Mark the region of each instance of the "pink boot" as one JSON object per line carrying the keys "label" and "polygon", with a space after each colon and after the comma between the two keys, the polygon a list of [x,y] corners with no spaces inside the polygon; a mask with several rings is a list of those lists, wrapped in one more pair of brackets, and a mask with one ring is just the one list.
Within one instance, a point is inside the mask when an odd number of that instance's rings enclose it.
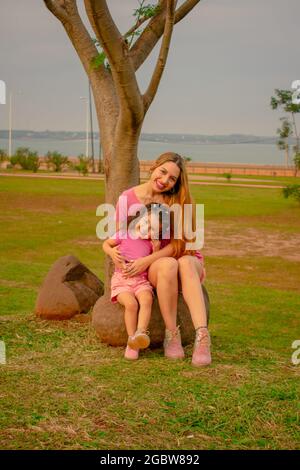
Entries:
{"label": "pink boot", "polygon": [[179,327],[179,325],[174,332],[166,329],[165,333],[164,346],[164,356],[170,359],[180,359],[184,358],[184,351],[181,344],[181,337]]}
{"label": "pink boot", "polygon": [[207,328],[198,328],[196,331],[196,335],[193,354],[192,359],[192,364],[195,366],[203,366],[210,365],[212,361],[211,357],[210,348],[210,336]]}
{"label": "pink boot", "polygon": [[137,360],[139,356],[139,350],[135,350],[131,348],[127,345],[124,355],[125,359],[133,360]]}

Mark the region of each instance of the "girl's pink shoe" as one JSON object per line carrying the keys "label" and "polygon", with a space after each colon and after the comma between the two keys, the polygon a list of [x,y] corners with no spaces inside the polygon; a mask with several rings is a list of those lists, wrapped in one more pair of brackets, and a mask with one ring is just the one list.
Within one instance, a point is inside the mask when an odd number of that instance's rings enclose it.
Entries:
{"label": "girl's pink shoe", "polygon": [[164,356],[170,359],[183,359],[184,357],[184,351],[182,347],[180,331],[178,326],[175,331],[171,331],[166,329],[165,333],[164,346]]}
{"label": "girl's pink shoe", "polygon": [[139,350],[135,350],[131,348],[127,345],[124,355],[125,359],[133,360],[137,360],[139,356]]}
{"label": "girl's pink shoe", "polygon": [[198,328],[196,331],[196,335],[193,354],[192,359],[192,364],[195,366],[205,366],[210,365],[212,361],[211,357],[210,348],[211,341],[210,340],[210,336],[207,328]]}

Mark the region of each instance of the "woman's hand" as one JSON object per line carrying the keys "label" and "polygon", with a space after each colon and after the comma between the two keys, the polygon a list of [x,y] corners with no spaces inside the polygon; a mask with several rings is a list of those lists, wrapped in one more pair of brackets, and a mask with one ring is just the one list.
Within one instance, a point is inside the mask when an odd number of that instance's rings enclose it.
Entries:
{"label": "woman's hand", "polygon": [[110,256],[114,264],[117,268],[123,269],[125,265],[125,259],[121,254],[119,250],[119,246],[118,245],[116,246],[111,248]]}
{"label": "woman's hand", "polygon": [[132,277],[141,273],[147,270],[150,264],[146,257],[142,257],[135,260],[132,260],[126,263],[126,267],[123,269],[123,273],[124,277]]}

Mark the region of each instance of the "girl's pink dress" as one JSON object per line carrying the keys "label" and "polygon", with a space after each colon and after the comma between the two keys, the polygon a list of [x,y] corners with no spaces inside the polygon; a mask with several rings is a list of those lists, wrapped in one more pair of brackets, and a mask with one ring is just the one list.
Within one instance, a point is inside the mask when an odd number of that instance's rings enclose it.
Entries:
{"label": "girl's pink dress", "polygon": [[[111,279],[111,301],[116,304],[117,300],[117,296],[123,292],[129,292],[135,295],[140,292],[145,290],[149,291],[153,294],[153,288],[148,280],[147,271],[145,271],[137,275],[127,278],[124,277],[121,269],[115,267],[115,271]],[[152,252],[152,244],[150,240],[146,239],[132,239],[127,231],[125,238],[121,238],[118,231],[114,237],[120,249],[120,253],[125,259],[127,261],[133,260],[150,255]]]}

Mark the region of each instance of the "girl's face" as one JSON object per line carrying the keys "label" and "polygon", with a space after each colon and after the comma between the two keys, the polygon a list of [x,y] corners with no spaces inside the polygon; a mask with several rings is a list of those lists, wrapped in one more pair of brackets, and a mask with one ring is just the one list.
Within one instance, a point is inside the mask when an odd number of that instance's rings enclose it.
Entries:
{"label": "girl's face", "polygon": [[159,221],[159,217],[151,216],[149,212],[140,219],[138,225],[137,223],[136,229],[138,236],[143,239],[157,239],[159,236],[159,228],[160,230]]}
{"label": "girl's face", "polygon": [[152,184],[153,191],[157,193],[163,193],[168,191],[172,189],[176,183],[180,175],[180,169],[177,164],[171,161],[168,161],[158,167],[153,171],[151,175],[150,180]]}

